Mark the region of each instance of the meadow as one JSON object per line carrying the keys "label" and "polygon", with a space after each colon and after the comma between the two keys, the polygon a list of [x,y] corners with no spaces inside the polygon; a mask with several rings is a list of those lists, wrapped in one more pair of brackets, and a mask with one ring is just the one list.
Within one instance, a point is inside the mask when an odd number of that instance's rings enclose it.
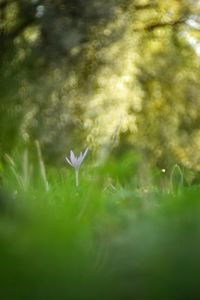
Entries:
{"label": "meadow", "polygon": [[164,173],[163,170],[151,172],[151,181],[141,182],[139,174],[140,163],[133,153],[129,153],[117,160],[112,160],[100,165],[95,164],[90,152],[81,167],[80,174],[80,186],[75,186],[75,175],[73,169],[64,162],[61,168],[45,167],[41,156],[32,168],[26,150],[18,161],[7,156],[7,163],[1,173],[3,178],[3,188],[1,193],[0,220],[0,255],[1,259],[0,288],[2,299],[155,299],[198,299],[199,292],[200,250],[200,203],[199,199],[200,189],[198,185],[190,185],[184,182],[184,174],[179,166],[174,166],[169,175]]}

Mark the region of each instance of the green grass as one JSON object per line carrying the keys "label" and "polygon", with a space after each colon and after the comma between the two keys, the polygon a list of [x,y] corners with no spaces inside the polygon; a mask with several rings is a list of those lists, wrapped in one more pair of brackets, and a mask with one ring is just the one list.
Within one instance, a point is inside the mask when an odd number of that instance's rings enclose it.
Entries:
{"label": "green grass", "polygon": [[[21,186],[11,167],[7,166],[3,171],[4,189],[8,191],[6,200],[2,204],[0,210],[0,293],[3,299],[127,299],[150,300],[197,299],[200,292],[199,276],[200,268],[200,186],[183,186],[181,170],[164,181],[161,173],[158,182],[165,182],[159,186],[152,182],[145,186],[141,185],[136,171],[139,167],[136,162],[126,158],[117,162],[111,161],[105,166],[97,167],[83,166],[81,170],[81,185],[76,189],[73,170],[68,168],[54,169],[47,168],[47,176],[50,189],[47,193],[39,168],[35,168],[27,185]],[[18,177],[22,175],[22,170],[19,165],[14,167]]]}

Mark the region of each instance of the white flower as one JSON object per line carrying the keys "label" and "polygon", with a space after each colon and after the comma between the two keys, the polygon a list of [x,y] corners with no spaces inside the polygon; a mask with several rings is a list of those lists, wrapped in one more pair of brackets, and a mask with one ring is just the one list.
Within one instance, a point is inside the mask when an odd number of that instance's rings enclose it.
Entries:
{"label": "white flower", "polygon": [[75,169],[76,175],[76,186],[80,185],[79,184],[79,171],[80,167],[88,152],[88,147],[83,154],[82,151],[78,157],[77,158],[72,150],[71,149],[70,154],[70,158],[66,157],[65,158],[68,163]]}
{"label": "white flower", "polygon": [[82,151],[78,157],[77,158],[72,150],[70,152],[70,159],[66,158],[68,157],[65,158],[68,163],[73,167],[78,170],[79,170],[80,167],[83,161],[87,154],[88,150],[88,147],[82,155]]}

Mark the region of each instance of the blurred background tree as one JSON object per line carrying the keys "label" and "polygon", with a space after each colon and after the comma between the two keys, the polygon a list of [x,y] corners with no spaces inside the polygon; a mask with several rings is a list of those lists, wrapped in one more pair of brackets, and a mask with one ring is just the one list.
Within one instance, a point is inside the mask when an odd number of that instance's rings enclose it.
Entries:
{"label": "blurred background tree", "polygon": [[199,1],[185,0],[171,0],[167,1],[155,0],[57,0],[0,0],[0,9],[0,148],[1,154],[9,153],[24,143],[30,144],[37,138],[42,145],[46,161],[54,163],[63,161],[64,154],[69,148],[89,146],[101,157],[107,157],[114,147],[119,154],[130,148],[143,153],[150,164],[164,167],[177,163],[196,171],[200,171],[200,109],[199,102],[200,88],[199,84],[200,74],[200,5]]}

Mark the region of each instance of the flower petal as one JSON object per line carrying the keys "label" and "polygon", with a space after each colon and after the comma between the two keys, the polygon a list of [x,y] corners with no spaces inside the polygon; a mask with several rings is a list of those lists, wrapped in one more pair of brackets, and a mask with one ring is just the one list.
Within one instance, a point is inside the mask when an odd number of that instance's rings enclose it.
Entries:
{"label": "flower petal", "polygon": [[82,160],[82,162],[85,158],[87,154],[89,149],[87,147],[83,155]]}
{"label": "flower petal", "polygon": [[78,160],[79,166],[80,166],[83,160],[83,156],[82,152],[81,152],[78,158]]}
{"label": "flower petal", "polygon": [[77,159],[72,150],[70,152],[70,159],[73,166],[76,167],[77,165]]}
{"label": "flower petal", "polygon": [[67,157],[65,157],[66,161],[73,167],[72,163],[70,161]]}

